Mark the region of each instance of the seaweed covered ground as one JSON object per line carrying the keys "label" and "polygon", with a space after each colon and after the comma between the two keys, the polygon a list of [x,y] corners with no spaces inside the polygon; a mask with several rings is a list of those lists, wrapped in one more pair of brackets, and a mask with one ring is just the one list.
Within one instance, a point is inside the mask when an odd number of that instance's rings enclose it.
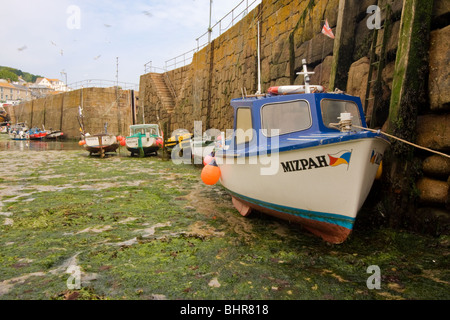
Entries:
{"label": "seaweed covered ground", "polygon": [[[432,237],[382,228],[356,228],[348,240],[340,245],[329,245],[296,225],[255,213],[248,218],[242,217],[232,206],[230,197],[220,185],[206,186],[200,180],[201,168],[191,165],[176,165],[159,157],[133,158],[123,149],[117,154],[103,159],[89,155],[81,149],[64,151],[0,151],[0,300],[102,299],[117,300],[223,300],[338,300],[449,299],[449,237]],[[380,278],[375,277],[378,267]]]}

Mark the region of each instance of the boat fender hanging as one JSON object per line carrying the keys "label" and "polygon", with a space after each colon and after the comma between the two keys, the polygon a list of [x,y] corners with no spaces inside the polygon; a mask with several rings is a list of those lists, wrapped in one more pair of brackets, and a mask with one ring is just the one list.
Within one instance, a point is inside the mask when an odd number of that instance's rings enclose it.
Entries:
{"label": "boat fender hanging", "polygon": [[121,139],[120,141],[120,145],[123,146],[127,145],[126,144],[126,139]]}
{"label": "boat fender hanging", "polygon": [[202,170],[201,174],[201,178],[204,183],[208,185],[213,185],[217,183],[219,181],[221,173],[219,168],[216,163],[215,160],[212,160],[211,163],[207,164]]}
{"label": "boat fender hanging", "polygon": [[380,180],[382,175],[383,168],[382,167],[382,161],[381,161],[378,168],[375,179],[378,180]]}
{"label": "boat fender hanging", "polygon": [[86,141],[85,140],[81,140],[77,143],[81,146],[82,146],[86,144]]}

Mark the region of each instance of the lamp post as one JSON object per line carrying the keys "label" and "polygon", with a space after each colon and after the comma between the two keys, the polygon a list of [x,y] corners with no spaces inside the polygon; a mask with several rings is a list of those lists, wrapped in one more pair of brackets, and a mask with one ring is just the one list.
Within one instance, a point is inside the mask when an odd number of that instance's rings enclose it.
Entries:
{"label": "lamp post", "polygon": [[210,8],[209,19],[208,36],[208,43],[212,42],[211,41],[211,36],[212,32],[211,23],[212,7],[212,4],[213,0],[210,0]]}
{"label": "lamp post", "polygon": [[68,91],[67,80],[67,74],[63,69],[60,73],[61,75],[65,75],[65,84],[66,90],[64,91]]}

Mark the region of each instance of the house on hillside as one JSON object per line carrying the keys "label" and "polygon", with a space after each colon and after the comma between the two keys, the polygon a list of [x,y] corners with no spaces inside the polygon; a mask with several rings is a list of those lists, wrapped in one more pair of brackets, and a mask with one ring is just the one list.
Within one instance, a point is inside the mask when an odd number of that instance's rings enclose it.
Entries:
{"label": "house on hillside", "polygon": [[0,80],[0,101],[5,102],[16,102],[18,103],[22,101],[30,100],[31,98],[31,93],[28,87],[22,85],[9,83],[8,81],[4,80]]}
{"label": "house on hillside", "polygon": [[68,89],[64,82],[58,79],[41,78],[37,78],[35,84],[35,86],[44,86],[51,89],[55,91],[62,92],[68,91]]}

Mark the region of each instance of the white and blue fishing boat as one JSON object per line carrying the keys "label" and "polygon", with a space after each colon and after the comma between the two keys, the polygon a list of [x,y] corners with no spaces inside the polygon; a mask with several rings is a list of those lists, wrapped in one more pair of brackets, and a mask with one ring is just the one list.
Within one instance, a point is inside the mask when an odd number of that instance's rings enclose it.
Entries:
{"label": "white and blue fishing boat", "polygon": [[220,169],[220,182],[231,194],[234,206],[244,216],[248,215],[253,209],[303,225],[306,229],[330,243],[343,243],[351,232],[358,212],[367,198],[379,169],[381,160],[389,142],[379,134],[368,131],[360,98],[342,93],[324,93],[322,86],[310,86],[306,62],[303,60],[303,73],[306,85],[273,87],[268,90],[269,94],[261,94],[232,100],[231,105],[234,109],[234,130],[230,139],[226,140],[225,146],[215,151],[215,160]]}
{"label": "white and blue fishing boat", "polygon": [[28,140],[30,139],[29,132],[28,134],[29,129],[27,125],[24,123],[18,123],[16,124],[11,126],[9,130],[9,137],[13,140]]}

